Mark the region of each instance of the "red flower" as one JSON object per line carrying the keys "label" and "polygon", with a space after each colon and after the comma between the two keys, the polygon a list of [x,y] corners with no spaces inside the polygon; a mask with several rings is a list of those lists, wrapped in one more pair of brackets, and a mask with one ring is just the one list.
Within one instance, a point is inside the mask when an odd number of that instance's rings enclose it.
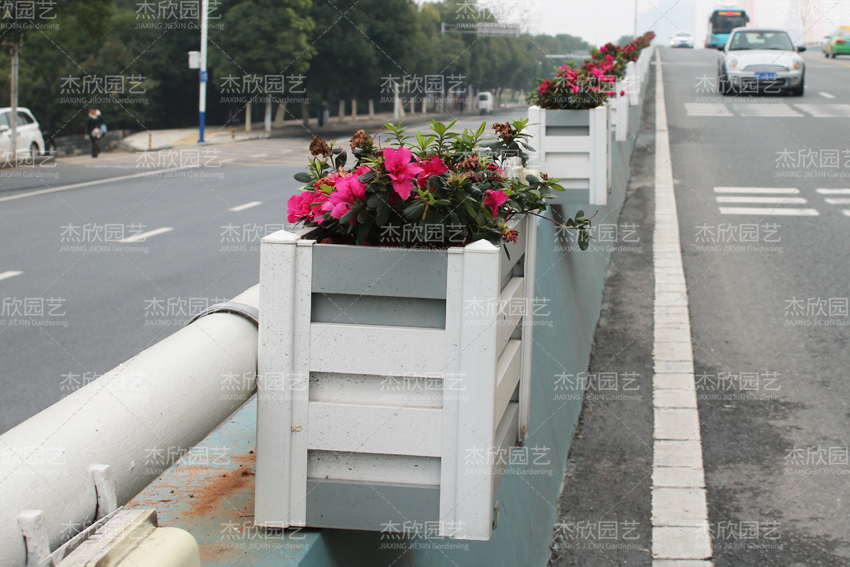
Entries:
{"label": "red flower", "polygon": [[484,203],[490,210],[494,218],[498,216],[499,212],[499,207],[509,200],[508,195],[502,190],[492,191],[494,190],[486,190],[485,192]]}

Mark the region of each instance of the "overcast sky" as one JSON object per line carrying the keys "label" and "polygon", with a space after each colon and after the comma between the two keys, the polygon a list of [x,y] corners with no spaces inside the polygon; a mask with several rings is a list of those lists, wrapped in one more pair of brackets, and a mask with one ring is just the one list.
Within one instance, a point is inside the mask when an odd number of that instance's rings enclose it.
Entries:
{"label": "overcast sky", "polygon": [[[542,16],[540,27],[541,32],[549,34],[565,33],[580,36],[594,45],[600,45],[610,41],[614,41],[623,35],[632,34],[634,29],[635,0],[535,0]],[[781,26],[783,4],[786,10],[790,0],[756,0],[756,16],[758,25],[766,27]],[[720,3],[719,0],[696,0],[697,8],[697,29],[684,31],[690,31],[700,38],[705,35],[708,16],[711,10]],[[640,12],[648,11],[659,5],[660,0],[638,0]],[[524,4],[524,0],[520,0],[520,6]]]}

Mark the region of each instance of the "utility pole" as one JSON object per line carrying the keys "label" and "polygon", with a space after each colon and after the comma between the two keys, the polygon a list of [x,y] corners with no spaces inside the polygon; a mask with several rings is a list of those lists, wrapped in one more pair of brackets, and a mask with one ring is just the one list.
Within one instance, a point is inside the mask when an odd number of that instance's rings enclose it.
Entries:
{"label": "utility pole", "polygon": [[17,163],[17,119],[18,97],[18,86],[20,43],[14,43],[10,46],[11,64],[11,110],[10,123],[11,145],[11,154],[13,163]]}
{"label": "utility pole", "polygon": [[207,61],[208,23],[209,0],[202,0],[201,23],[200,71],[199,114],[199,138],[198,143],[204,143],[205,114],[206,100],[206,85],[208,81]]}

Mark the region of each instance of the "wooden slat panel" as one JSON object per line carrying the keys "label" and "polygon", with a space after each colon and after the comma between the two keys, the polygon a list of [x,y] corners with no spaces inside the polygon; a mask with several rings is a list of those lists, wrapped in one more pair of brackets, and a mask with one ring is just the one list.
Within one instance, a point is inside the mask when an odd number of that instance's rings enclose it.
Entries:
{"label": "wooden slat panel", "polygon": [[499,360],[497,368],[497,380],[494,411],[495,421],[499,422],[521,377],[522,341],[513,339],[509,341]]}
{"label": "wooden slat panel", "polygon": [[444,330],[398,327],[370,326],[311,323],[310,372],[334,372],[354,374],[389,375],[398,376],[408,374],[440,373],[444,366]]}
{"label": "wooden slat panel", "polygon": [[592,145],[592,141],[590,136],[548,136],[546,142],[546,153],[586,153],[591,151]]}
{"label": "wooden slat panel", "polygon": [[493,477],[491,498],[495,498],[505,470],[509,466],[510,460],[510,452],[511,448],[517,446],[517,437],[519,410],[519,404],[515,402],[511,402],[508,406],[496,430],[495,445],[498,449],[495,454],[500,456],[493,464]]}
{"label": "wooden slat panel", "polygon": [[440,459],[433,457],[423,457],[403,455],[393,455],[328,451],[309,451],[308,478],[321,479],[397,483],[401,481],[412,484],[424,484],[440,486]]}
{"label": "wooden slat panel", "polygon": [[514,277],[509,282],[507,286],[502,290],[499,301],[499,312],[497,318],[497,348],[496,352],[500,355],[503,351],[515,328],[525,311],[524,292],[524,278]]}
{"label": "wooden slat panel", "polygon": [[309,402],[309,429],[307,433],[310,450],[318,450],[436,457],[440,457],[442,410],[430,408],[413,408]]}

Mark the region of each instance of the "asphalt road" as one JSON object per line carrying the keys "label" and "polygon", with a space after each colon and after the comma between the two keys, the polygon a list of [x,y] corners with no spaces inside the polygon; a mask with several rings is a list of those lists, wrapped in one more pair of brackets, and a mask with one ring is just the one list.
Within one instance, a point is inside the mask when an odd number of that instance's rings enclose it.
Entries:
{"label": "asphalt road", "polygon": [[[286,225],[286,201],[300,186],[292,177],[307,164],[309,136],[299,139],[258,140],[203,148],[183,147],[152,154],[103,154],[96,159],[75,156],[44,166],[0,171],[0,429],[0,434],[182,327],[196,310],[236,295],[258,282],[260,237]],[[525,115],[523,108],[509,114],[484,117],[462,115],[458,128]],[[337,137],[346,146],[350,133]]]}
{"label": "asphalt road", "polygon": [[[666,104],[683,261],[687,284],[713,562],[718,567],[778,567],[845,566],[850,564],[850,465],[847,458],[850,439],[848,325],[850,210],[850,60],[825,60],[820,53],[807,54],[806,96],[724,97],[716,93],[717,51],[662,49]],[[612,254],[588,375],[634,376],[629,386],[603,389],[588,382],[579,427],[571,447],[552,545],[550,567],[652,566],[652,391],[654,172],[654,95],[650,86],[644,110],[644,122],[632,163],[632,177],[619,224],[635,223],[639,245],[617,247]]]}
{"label": "asphalt road", "polygon": [[[685,273],[688,285],[695,366],[715,566],[841,566],[850,563],[850,511],[847,448],[850,443],[850,385],[845,370],[850,364],[847,304],[850,216],[833,200],[842,196],[825,190],[850,189],[850,81],[850,62],[825,60],[819,53],[808,54],[805,97],[722,97],[706,90],[703,77],[716,77],[716,52],[662,50],[671,147]],[[728,110],[719,114],[706,105],[716,104],[725,103]],[[757,202],[766,197],[777,199],[773,203]]]}

